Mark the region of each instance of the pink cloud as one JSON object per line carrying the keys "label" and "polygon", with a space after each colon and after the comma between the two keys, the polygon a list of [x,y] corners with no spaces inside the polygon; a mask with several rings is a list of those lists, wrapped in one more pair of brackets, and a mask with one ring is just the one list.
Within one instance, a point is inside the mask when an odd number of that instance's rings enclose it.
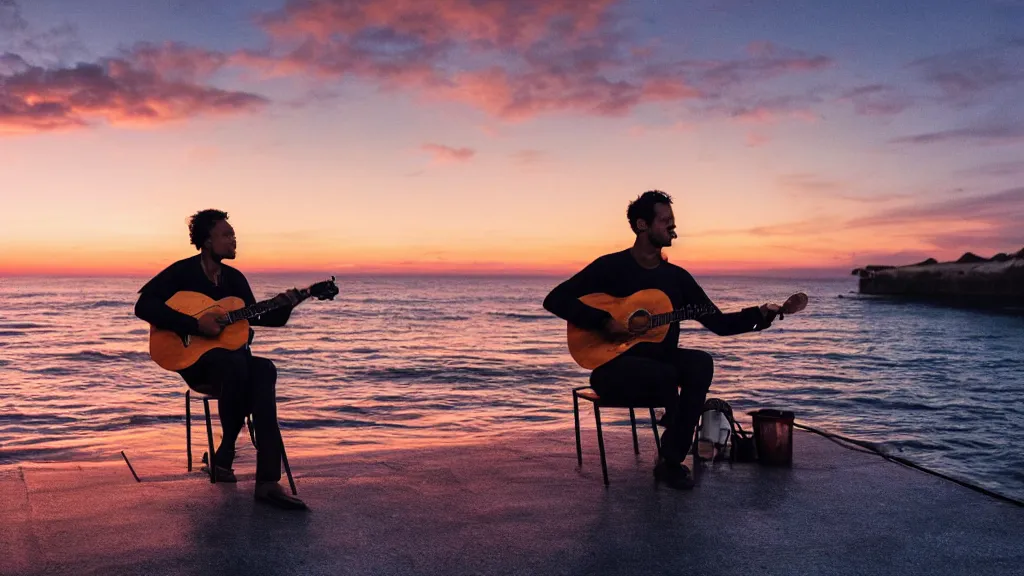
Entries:
{"label": "pink cloud", "polygon": [[[1018,225],[1024,218],[1024,188],[1014,188],[993,193],[968,195],[931,201],[897,195],[862,197],[834,195],[839,199],[878,205],[868,215],[852,218],[838,216],[820,216],[784,223],[740,229],[704,230],[699,235],[746,235],[758,237],[762,243],[776,241],[782,246],[799,241],[801,247],[814,246],[814,242],[831,243],[844,236],[867,237],[889,239],[894,245],[912,242],[926,249],[934,249],[936,258],[957,257],[965,251],[990,254],[1018,250],[1024,243],[1024,230]],[[811,189],[810,195],[819,194],[831,197],[828,190],[838,184],[807,174],[794,174],[781,180]],[[886,263],[884,256],[893,254],[892,262],[905,264],[915,260],[902,253],[880,251],[856,256],[859,262]],[[924,254],[915,250],[909,254]]]}
{"label": "pink cloud", "polygon": [[850,226],[857,227],[887,225],[899,225],[918,221],[941,222],[946,221],[981,220],[990,222],[994,224],[1017,227],[1017,223],[1024,220],[1024,187],[988,194],[972,195],[929,203],[914,203],[848,222]]}
{"label": "pink cloud", "polygon": [[588,74],[575,70],[536,69],[518,73],[495,67],[490,69],[457,74],[450,85],[433,87],[430,92],[433,97],[463,102],[482,109],[495,116],[510,120],[530,118],[542,113],[569,110],[602,116],[623,116],[643,102],[658,101],[675,98],[695,97],[697,92],[682,86],[670,86],[668,82],[660,80],[654,82],[644,81],[611,80],[601,74]]}
{"label": "pink cloud", "polygon": [[863,116],[888,116],[898,114],[912,106],[915,101],[910,97],[901,93],[894,88],[886,85],[875,84],[856,88],[848,91],[839,98],[839,102],[847,102],[852,104],[856,113]]}
{"label": "pink cloud", "polygon": [[831,65],[830,58],[806,54],[769,43],[755,44],[741,59],[721,61],[680,60],[656,44],[629,37],[625,21],[617,11],[621,0],[518,0],[440,0],[430,3],[408,0],[289,0],[284,8],[258,18],[272,40],[266,49],[240,55],[240,60],[274,74],[305,74],[370,81],[388,89],[408,90],[426,98],[463,102],[501,119],[516,120],[554,112],[574,111],[591,115],[620,116],[646,103],[715,102],[718,113],[734,107],[732,93],[785,74],[815,72]]}
{"label": "pink cloud", "polygon": [[547,153],[540,150],[530,149],[523,149],[512,154],[512,157],[517,164],[524,165],[534,165],[544,162],[548,157]]}
{"label": "pink cloud", "polygon": [[82,52],[84,48],[79,40],[76,28],[72,25],[64,23],[45,29],[39,29],[33,26],[24,18],[19,3],[14,0],[0,0],[0,53],[6,52],[20,54],[47,61],[59,61],[63,59],[69,59]]}
{"label": "pink cloud", "polygon": [[971,142],[984,145],[1015,144],[1024,141],[1024,122],[996,124],[992,123],[920,134],[894,139],[891,143],[902,144],[930,144],[952,142],[958,144]]}
{"label": "pink cloud", "polygon": [[754,42],[748,46],[749,58],[729,61],[693,62],[689,64],[701,71],[706,82],[721,88],[734,84],[758,80],[769,80],[789,73],[819,71],[831,67],[834,63],[831,59],[820,55],[811,55],[785,48],[769,42]]}
{"label": "pink cloud", "polygon": [[277,38],[284,39],[309,36],[324,44],[340,36],[356,36],[368,30],[389,30],[398,38],[414,39],[430,44],[443,44],[454,38],[466,38],[473,44],[527,47],[544,38],[554,29],[564,37],[571,37],[584,31],[595,29],[605,16],[608,8],[619,0],[515,0],[437,0],[427,3],[416,0],[289,0],[281,10],[262,16],[258,21]]}
{"label": "pink cloud", "polygon": [[956,106],[968,106],[978,102],[987,93],[994,90],[1017,87],[1024,82],[1024,44],[1017,40],[1010,40],[979,49],[961,50],[920,59],[910,64],[911,69],[921,74],[925,80],[939,90],[943,102]]}
{"label": "pink cloud", "polygon": [[692,131],[694,128],[694,124],[681,120],[673,121],[655,124],[637,124],[629,127],[627,133],[633,137],[643,137],[649,135],[661,133],[683,133]]}
{"label": "pink cloud", "polygon": [[959,175],[974,176],[1002,177],[1024,175],[1024,159],[1017,161],[989,163],[957,171]]}
{"label": "pink cloud", "polygon": [[465,162],[474,157],[476,153],[473,149],[464,147],[460,148],[456,148],[444,145],[432,143],[421,145],[421,150],[432,155],[434,161],[438,163],[459,162]]}
{"label": "pink cloud", "polygon": [[123,58],[139,70],[149,72],[164,78],[194,81],[207,79],[229,63],[229,56],[222,53],[189,46],[174,42],[168,42],[163,44],[139,43],[123,53]]}
{"label": "pink cloud", "polygon": [[736,110],[732,114],[732,118],[738,121],[757,124],[768,124],[777,122],[783,114],[778,110],[764,106],[758,106],[753,108]]}
{"label": "pink cloud", "polygon": [[781,187],[803,194],[818,195],[833,195],[842,190],[843,186],[841,183],[831,180],[823,178],[814,174],[804,173],[793,173],[779,176],[777,180]]}
{"label": "pink cloud", "polygon": [[489,137],[495,138],[501,136],[501,131],[495,126],[488,124],[484,124],[477,127],[481,132]]}
{"label": "pink cloud", "polygon": [[747,146],[753,148],[763,146],[771,141],[770,137],[762,132],[751,131],[753,132],[748,132],[745,138],[745,142]]}
{"label": "pink cloud", "polygon": [[775,124],[787,119],[796,119],[808,122],[814,122],[819,120],[819,115],[812,110],[809,104],[790,102],[783,100],[767,101],[753,104],[748,107],[737,107],[730,110],[728,115],[735,121],[748,124]]}
{"label": "pink cloud", "polygon": [[167,50],[144,45],[142,51],[127,53],[125,58],[107,58],[94,63],[81,63],[73,67],[47,67],[32,65],[19,55],[7,54],[0,58],[0,133],[21,133],[80,128],[101,120],[113,125],[157,124],[199,116],[232,114],[260,109],[268,102],[263,97],[250,93],[226,90],[193,82],[194,77],[210,75],[219,65],[211,54],[175,46]]}

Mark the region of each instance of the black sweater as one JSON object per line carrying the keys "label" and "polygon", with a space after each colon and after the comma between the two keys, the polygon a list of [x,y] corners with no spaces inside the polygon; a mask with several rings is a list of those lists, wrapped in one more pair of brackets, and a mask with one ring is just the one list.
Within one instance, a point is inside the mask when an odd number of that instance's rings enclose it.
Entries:
{"label": "black sweater", "polygon": [[[197,319],[170,308],[164,303],[178,291],[192,291],[201,293],[215,300],[231,296],[241,298],[248,307],[257,302],[244,275],[236,269],[221,263],[220,285],[214,285],[207,277],[202,267],[200,255],[177,261],[162,271],[139,290],[140,296],[135,307],[136,316],[158,328],[175,331],[180,334],[200,335]],[[250,325],[277,327],[286,325],[293,307],[285,306],[250,320]]]}
{"label": "black sweater", "polygon": [[[545,299],[543,305],[546,310],[583,329],[600,330],[611,316],[607,312],[583,304],[578,298],[591,293],[604,293],[616,297],[625,297],[643,289],[659,289],[667,295],[676,309],[689,305],[714,305],[704,291],[685,269],[665,261],[652,269],[642,268],[628,249],[600,257],[574,276],[554,288]],[[765,321],[758,307],[750,307],[734,313],[718,313],[701,317],[697,321],[720,336],[735,335],[766,328],[772,319]],[[678,347],[679,325],[674,323],[662,343],[642,343],[630,348],[629,354],[651,357],[661,357],[668,351]]]}

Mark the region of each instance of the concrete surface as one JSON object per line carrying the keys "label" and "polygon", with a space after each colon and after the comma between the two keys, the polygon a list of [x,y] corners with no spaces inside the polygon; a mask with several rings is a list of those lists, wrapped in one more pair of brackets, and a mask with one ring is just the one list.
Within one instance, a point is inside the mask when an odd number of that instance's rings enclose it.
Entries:
{"label": "concrete surface", "polygon": [[[199,473],[153,475],[154,462],[129,454],[144,483],[136,483],[122,460],[104,465],[24,466],[0,471],[0,574],[204,574],[445,574],[728,574],[947,574],[1024,574],[1024,510],[871,455],[852,452],[808,433],[795,433],[795,465],[790,469],[771,469],[752,464],[718,464],[700,474],[697,489],[685,493],[655,486],[651,473],[654,446],[649,432],[643,436],[642,455],[634,457],[629,436],[618,431],[606,433],[611,487],[603,487],[593,428],[584,427],[584,469],[577,470],[571,428],[561,435],[505,437],[502,444],[292,460],[300,494],[314,510],[307,513],[278,511],[252,501],[252,470],[239,466],[239,485],[211,485]],[[162,463],[168,471],[180,463]]]}

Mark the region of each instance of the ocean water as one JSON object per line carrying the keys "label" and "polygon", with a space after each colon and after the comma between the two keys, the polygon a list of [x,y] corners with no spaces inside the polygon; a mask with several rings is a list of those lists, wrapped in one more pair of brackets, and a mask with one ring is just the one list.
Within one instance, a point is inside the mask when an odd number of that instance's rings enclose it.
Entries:
{"label": "ocean water", "polygon": [[[564,323],[544,312],[540,303],[557,278],[342,277],[338,300],[303,302],[286,328],[257,328],[254,353],[273,359],[278,367],[279,416],[290,456],[478,441],[520,431],[547,431],[572,437],[571,387],[586,384],[587,374],[567,354]],[[894,454],[1007,495],[1024,499],[1024,317],[858,297],[855,278],[800,280],[712,277],[697,279],[720,308],[729,311],[769,301],[780,302],[796,290],[809,294],[809,308],[760,333],[720,338],[694,322],[683,323],[681,346],[706,349],[716,358],[716,375],[710,396],[727,399],[746,425],[749,411],[764,407],[793,410],[797,421],[870,442]],[[176,374],[159,369],[148,357],[148,326],[133,316],[134,294],[145,278],[0,278],[0,463],[107,460],[126,450],[142,474],[185,469],[184,384]],[[249,279],[258,298],[323,278],[252,274]],[[199,402],[192,407],[196,459],[206,449]],[[624,410],[606,414],[611,426],[629,426]],[[253,463],[252,450],[240,449],[238,469]]]}

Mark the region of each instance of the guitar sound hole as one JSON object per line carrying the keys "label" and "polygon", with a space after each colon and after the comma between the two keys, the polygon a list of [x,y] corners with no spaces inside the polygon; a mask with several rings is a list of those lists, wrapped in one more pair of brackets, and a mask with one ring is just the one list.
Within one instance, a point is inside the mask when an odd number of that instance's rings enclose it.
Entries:
{"label": "guitar sound hole", "polygon": [[628,329],[632,332],[641,332],[645,330],[649,327],[651,319],[651,314],[645,310],[640,310],[635,312],[629,317],[628,324]]}

